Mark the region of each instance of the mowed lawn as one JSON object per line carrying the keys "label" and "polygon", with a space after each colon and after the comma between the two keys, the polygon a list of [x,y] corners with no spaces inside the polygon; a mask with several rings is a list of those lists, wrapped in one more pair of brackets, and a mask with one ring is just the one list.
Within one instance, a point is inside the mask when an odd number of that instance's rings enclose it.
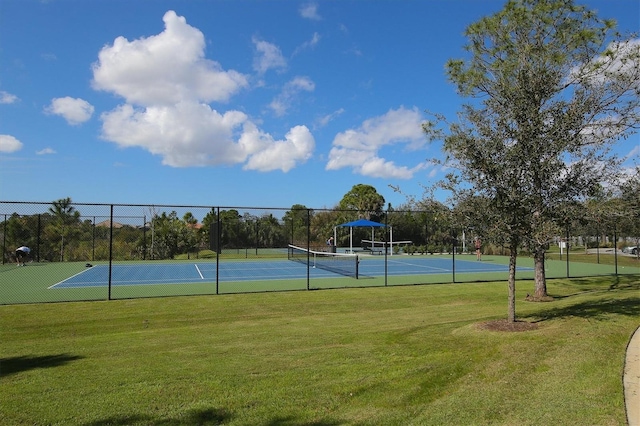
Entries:
{"label": "mowed lawn", "polygon": [[640,322],[640,277],[628,276],[548,281],[553,302],[534,303],[523,300],[534,289],[531,281],[518,282],[517,312],[520,320],[537,323],[536,330],[517,332],[489,331],[481,326],[488,321],[507,318],[507,286],[504,282],[329,290],[0,306],[0,424],[15,425],[430,425],[626,425],[622,380],[626,344]]}

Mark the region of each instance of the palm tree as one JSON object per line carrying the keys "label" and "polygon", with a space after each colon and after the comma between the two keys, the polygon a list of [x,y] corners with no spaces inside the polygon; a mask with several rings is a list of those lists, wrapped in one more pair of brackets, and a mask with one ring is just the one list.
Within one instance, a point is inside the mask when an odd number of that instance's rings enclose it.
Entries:
{"label": "palm tree", "polygon": [[71,198],[67,197],[67,198],[57,200],[52,203],[52,207],[49,208],[49,212],[54,216],[54,225],[57,229],[60,235],[60,261],[64,261],[64,244],[65,236],[68,235],[69,226],[79,221],[80,214],[72,205]]}

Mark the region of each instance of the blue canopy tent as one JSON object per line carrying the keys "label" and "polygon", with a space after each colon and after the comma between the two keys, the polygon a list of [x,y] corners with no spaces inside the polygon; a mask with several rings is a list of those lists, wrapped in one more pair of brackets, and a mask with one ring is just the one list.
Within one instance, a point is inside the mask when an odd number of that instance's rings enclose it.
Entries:
{"label": "blue canopy tent", "polygon": [[374,241],[374,234],[375,228],[379,228],[386,227],[387,225],[369,220],[365,219],[360,219],[355,221],[349,222],[339,225],[334,228],[334,240],[337,241],[337,236],[336,227],[349,227],[350,241],[350,245],[349,249],[352,254],[354,252],[353,247],[353,227],[371,227],[371,241]]}

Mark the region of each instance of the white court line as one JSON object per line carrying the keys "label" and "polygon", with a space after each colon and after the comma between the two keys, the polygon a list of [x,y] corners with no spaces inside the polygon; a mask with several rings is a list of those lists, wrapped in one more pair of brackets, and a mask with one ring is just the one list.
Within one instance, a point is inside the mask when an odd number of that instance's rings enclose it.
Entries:
{"label": "white court line", "polygon": [[85,273],[91,269],[99,266],[101,265],[96,265],[91,268],[87,268],[59,282],[48,287],[47,289],[52,289],[57,286],[64,283],[69,280],[80,275]]}
{"label": "white court line", "polygon": [[201,279],[204,280],[204,277],[199,268],[197,264],[194,265]]}

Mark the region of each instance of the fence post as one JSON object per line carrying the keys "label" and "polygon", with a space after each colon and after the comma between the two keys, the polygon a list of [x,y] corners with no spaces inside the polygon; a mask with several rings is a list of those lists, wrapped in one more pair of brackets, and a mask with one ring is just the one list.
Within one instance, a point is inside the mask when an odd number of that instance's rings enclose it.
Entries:
{"label": "fence post", "polygon": [[307,208],[307,248],[307,284],[307,290],[310,290],[310,260],[311,262],[310,253],[310,241],[311,235],[310,230],[311,214],[311,210]]}
{"label": "fence post", "polygon": [[221,227],[220,211],[220,207],[217,207],[216,222],[216,231],[215,236],[212,236],[210,231],[210,240],[215,238],[216,266],[216,295],[220,294],[219,293],[219,272],[220,256],[222,248],[221,245],[221,236],[222,232]]}
{"label": "fence post", "polygon": [[618,270],[617,251],[617,229],[614,223],[614,257],[615,271],[615,275],[618,276]]}
{"label": "fence post", "polygon": [[[383,244],[384,252],[384,286],[387,287],[388,285],[388,250],[390,250],[392,256],[393,252],[393,246],[388,244],[389,240],[389,232],[393,233],[390,229],[389,225],[390,203],[385,215],[384,240]],[[391,240],[393,239],[393,235],[391,233]],[[372,249],[374,243],[372,241]]]}
{"label": "fence post", "polygon": [[570,234],[569,225],[567,225],[566,232],[566,272],[567,278],[570,278],[570,259],[569,261],[570,253],[569,255],[570,249],[570,242],[569,244]]}
{"label": "fence post", "polygon": [[4,266],[5,262],[5,254],[7,253],[6,246],[6,236],[7,220],[7,216],[5,213],[4,217],[3,230],[3,242],[2,259],[2,263]]}
{"label": "fence post", "polygon": [[41,214],[38,214],[37,243],[36,255],[37,259],[38,264],[40,261],[40,255],[41,235]]}
{"label": "fence post", "polygon": [[96,218],[97,217],[93,216],[92,229],[92,256],[91,260],[94,261],[95,261],[95,238],[96,240],[95,232]]}
{"label": "fence post", "polygon": [[143,222],[142,226],[143,234],[143,243],[142,260],[146,260],[147,247],[146,232],[146,222],[147,224],[146,218],[146,214],[144,214],[143,217]]}
{"label": "fence post", "polygon": [[112,300],[112,272],[113,250],[113,215],[114,207],[112,203],[110,206],[110,226],[109,249],[109,260],[108,283],[108,300]]}
{"label": "fence post", "polygon": [[450,233],[452,241],[452,282],[456,284],[456,274],[455,261],[455,257],[457,245],[457,233],[454,229],[450,229]]}

